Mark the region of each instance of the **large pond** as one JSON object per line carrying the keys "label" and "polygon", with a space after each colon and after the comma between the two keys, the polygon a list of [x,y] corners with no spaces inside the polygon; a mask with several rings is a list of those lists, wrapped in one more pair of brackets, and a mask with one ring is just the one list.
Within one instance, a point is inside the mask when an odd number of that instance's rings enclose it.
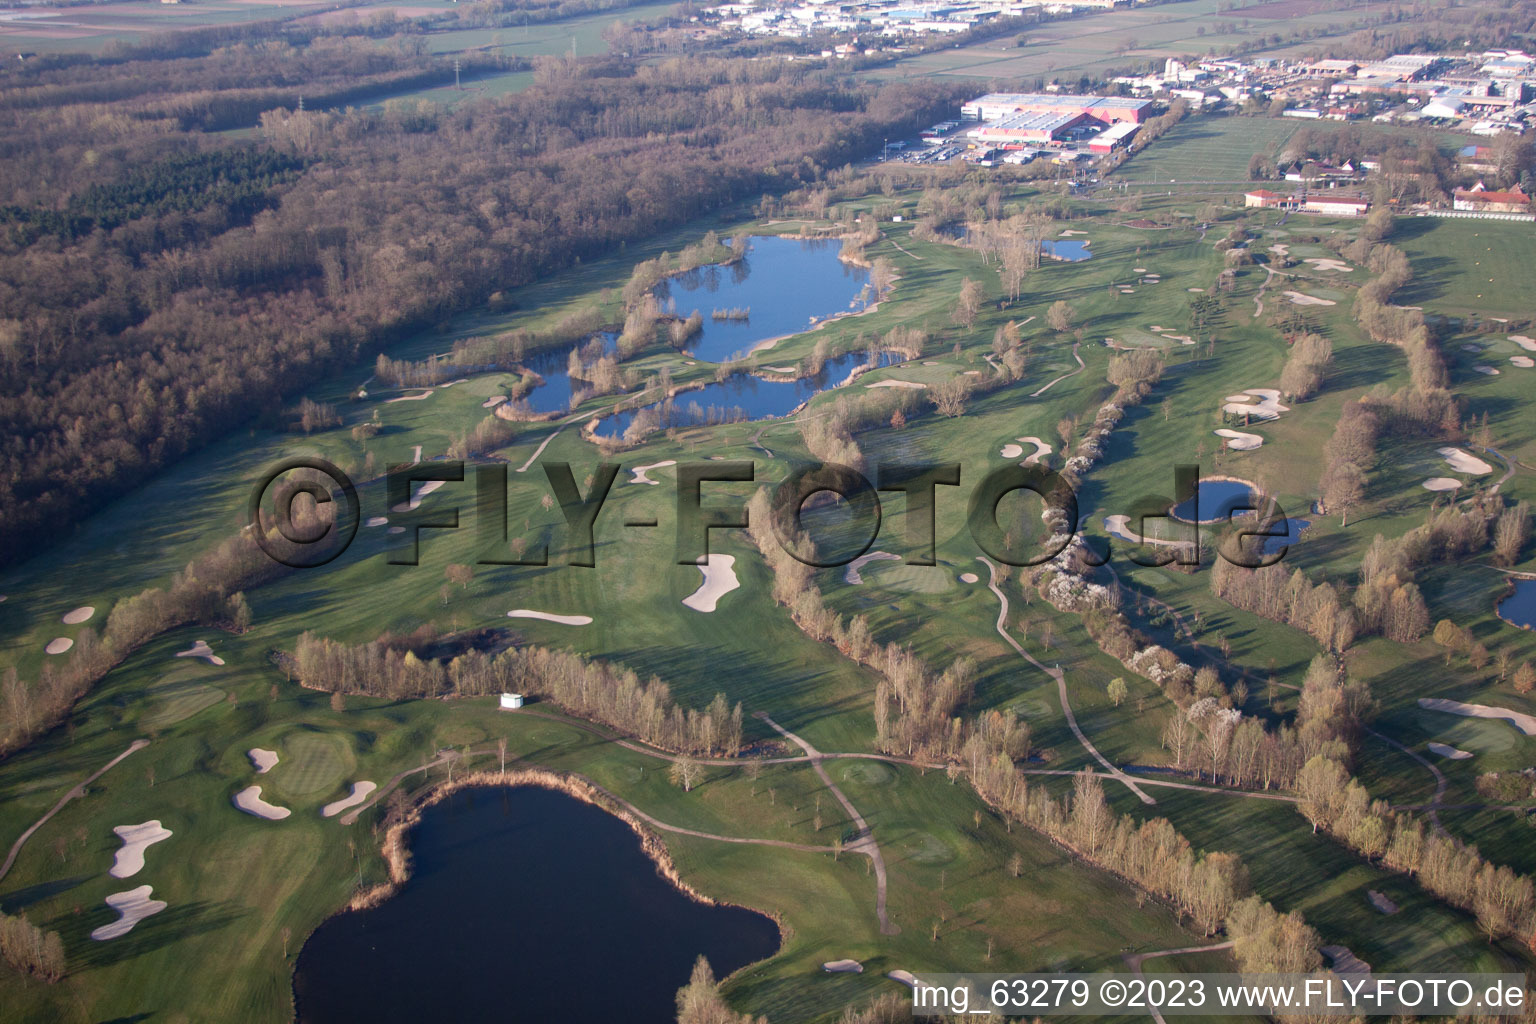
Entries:
{"label": "large pond", "polygon": [[[1251,510],[1256,503],[1253,485],[1245,481],[1226,479],[1201,479],[1198,483],[1195,495],[1171,508],[1171,517],[1184,522],[1206,524],[1224,523],[1233,518],[1255,515]],[[1302,530],[1310,526],[1310,521],[1294,518],[1286,518],[1270,524],[1269,531],[1275,535],[1266,537],[1261,546],[1262,554],[1273,554],[1299,541]]]}
{"label": "large pond", "polygon": [[[771,236],[753,237],[745,259],[728,266],[708,266],[665,280],[655,291],[660,300],[674,303],[677,314],[686,317],[696,309],[703,317],[703,332],[690,344],[690,353],[700,361],[719,362],[744,354],[764,341],[805,331],[819,321],[838,314],[858,311],[865,305],[860,295],[869,280],[869,270],[840,261],[841,241],[811,241]],[[715,310],[747,311],[742,319],[712,319]]]}
{"label": "large pond", "polygon": [[572,383],[569,373],[569,356],[572,351],[583,349],[595,356],[600,345],[602,355],[612,355],[617,349],[617,332],[602,332],[579,343],[537,353],[528,357],[523,364],[543,377],[543,383],[533,388],[522,400],[536,413],[565,413],[571,409]]}
{"label": "large pond", "polygon": [[[765,380],[748,373],[739,373],[697,389],[681,392],[669,403],[659,403],[648,407],[662,410],[662,427],[753,420],[785,415],[818,392],[842,383],[854,369],[869,362],[868,351],[858,350],[827,361],[821,373],[814,376],[781,381]],[[599,437],[622,437],[635,417],[633,410],[603,416],[593,432]],[[878,365],[885,366],[904,359],[897,353],[879,353]]]}
{"label": "large pond", "polygon": [[1499,601],[1496,609],[1498,616],[1513,625],[1528,629],[1536,629],[1536,579],[1520,579],[1514,581],[1514,591]]}
{"label": "large pond", "polygon": [[411,837],[413,875],[399,893],[373,909],[332,917],[311,936],[300,953],[294,977],[297,1017],[302,1022],[419,1022],[448,1020],[623,1021],[633,1024],[671,1024],[676,1020],[675,995],[701,953],[720,977],[776,952],[781,937],[770,918],[742,908],[710,906],[692,901],[659,875],[629,826],[598,808],[548,789],[520,787],[464,790],[427,810]]}

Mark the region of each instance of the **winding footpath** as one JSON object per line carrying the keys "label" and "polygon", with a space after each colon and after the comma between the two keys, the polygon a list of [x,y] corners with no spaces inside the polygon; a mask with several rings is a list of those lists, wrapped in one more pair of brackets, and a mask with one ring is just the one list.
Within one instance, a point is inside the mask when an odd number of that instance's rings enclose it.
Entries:
{"label": "winding footpath", "polygon": [[1084,749],[1106,769],[1110,776],[1122,783],[1146,805],[1154,805],[1157,801],[1146,793],[1136,782],[1114,765],[1093,745],[1080,728],[1070,704],[1064,673],[1058,668],[1048,668],[1032,656],[1006,630],[1006,620],[1009,609],[1009,600],[997,585],[997,566],[986,557],[978,556],[977,560],[985,565],[989,572],[988,587],[999,600],[1000,610],[995,626],[997,632],[1021,657],[1056,681],[1061,705],[1069,727]]}
{"label": "winding footpath", "polygon": [[1037,397],[1043,394],[1056,384],[1081,372],[1086,367],[1079,353],[1080,343],[1075,342],[1072,349],[1072,355],[1078,365],[1077,369],[1052,380],[1033,393],[1028,397]]}
{"label": "winding footpath", "polygon": [[[1230,941],[1211,945],[1179,948],[1136,954],[1125,954],[1121,957],[1136,977],[1142,976],[1142,965],[1145,960],[1171,956],[1207,952],[1212,952],[1230,949],[1234,944]],[[1157,1007],[1153,1006],[1148,1008],[1151,1015],[1158,1024],[1167,1024]]]}
{"label": "winding footpath", "polygon": [[858,838],[846,846],[845,850],[866,855],[872,863],[876,881],[876,912],[882,934],[893,935],[900,933],[900,928],[890,922],[887,912],[887,872],[881,853],[868,824],[852,803],[836,785],[822,763],[823,755],[806,741],[778,724],[765,712],[757,712],[755,716],[805,751],[812,767],[855,824]]}
{"label": "winding footpath", "polygon": [[13,843],[5,860],[0,866],[0,880],[7,875],[23,846],[33,834],[72,800],[84,796],[86,788],[113,767],[133,753],[149,744],[149,739],[140,738],[134,741],[124,750],[80,783],[72,788],[45,814],[30,827]]}
{"label": "winding footpath", "polygon": [[1265,280],[1260,286],[1255,296],[1256,309],[1253,315],[1254,319],[1258,319],[1263,314],[1263,298],[1265,291],[1271,283],[1275,272],[1267,263],[1264,267],[1267,275]]}

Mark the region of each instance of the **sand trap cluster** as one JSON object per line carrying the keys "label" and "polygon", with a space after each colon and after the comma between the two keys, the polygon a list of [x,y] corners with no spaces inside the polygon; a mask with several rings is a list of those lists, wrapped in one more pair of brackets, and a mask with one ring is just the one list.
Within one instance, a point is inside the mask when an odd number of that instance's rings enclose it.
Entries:
{"label": "sand trap cluster", "polygon": [[205,640],[197,640],[189,650],[176,653],[175,657],[196,657],[205,659],[211,664],[217,666],[224,666],[225,660],[215,654]]}
{"label": "sand trap cluster", "polygon": [[863,968],[859,961],[852,959],[840,959],[826,962],[822,965],[823,971],[834,973],[863,973]]}
{"label": "sand trap cluster", "polygon": [[1471,752],[1464,751],[1449,745],[1437,742],[1430,742],[1427,747],[1431,752],[1443,758],[1454,760],[1465,760],[1470,759],[1474,756]]}
{"label": "sand trap cluster", "polygon": [[1229,449],[1243,451],[1254,450],[1262,446],[1264,439],[1259,435],[1242,432],[1225,428],[1221,428],[1214,431],[1215,434],[1226,439],[1225,444]]}
{"label": "sand trap cluster", "polygon": [[65,637],[59,637],[49,642],[45,647],[45,652],[50,655],[57,655],[65,653],[73,647],[74,643],[73,639]]}
{"label": "sand trap cluster", "polygon": [[682,600],[682,604],[698,612],[711,613],[715,611],[720,598],[741,586],[733,567],[735,556],[711,553],[704,564],[698,566],[703,576],[703,582],[696,591]]}
{"label": "sand trap cluster", "polygon": [[290,809],[271,804],[261,798],[261,786],[253,785],[237,793],[233,799],[235,806],[246,813],[269,820],[281,820],[287,818],[291,813]]}
{"label": "sand trap cluster", "polygon": [[85,623],[94,616],[95,608],[92,606],[83,606],[74,609],[62,616],[62,623],[69,625],[76,625]]}
{"label": "sand trap cluster", "polygon": [[1007,443],[1000,450],[1000,456],[1006,459],[1016,459],[1023,455],[1023,448],[1019,445],[1015,443]]}
{"label": "sand trap cluster", "polygon": [[1434,492],[1443,492],[1456,490],[1461,486],[1460,481],[1452,478],[1438,477],[1432,477],[1424,481],[1421,486],[1425,489]]}
{"label": "sand trap cluster", "polygon": [[1502,372],[1498,368],[1485,364],[1476,364],[1471,368],[1476,372],[1485,375],[1498,375]]}
{"label": "sand trap cluster", "polygon": [[590,624],[593,620],[590,616],[580,615],[564,615],[524,609],[515,609],[507,613],[508,617],[534,619],[552,622],[557,624],[578,626]]}
{"label": "sand trap cluster", "polygon": [[[864,581],[861,575],[861,569],[866,565],[879,560],[890,560],[901,561],[901,556],[883,551],[869,552],[854,559],[845,567],[844,581],[853,585],[861,585]],[[1017,454],[1022,454],[1021,448]]]}
{"label": "sand trap cluster", "polygon": [[1527,356],[1516,355],[1509,357],[1509,362],[1516,367],[1525,368],[1530,368],[1536,365],[1536,361]]}
{"label": "sand trap cluster", "polygon": [[260,748],[252,748],[247,753],[255,769],[257,774],[265,774],[278,764],[280,759],[277,752]]}
{"label": "sand trap cluster", "polygon": [[434,393],[431,389],[418,394],[397,396],[397,397],[386,399],[384,404],[390,404],[407,401],[419,401],[428,398]]}
{"label": "sand trap cluster", "polygon": [[1505,720],[1525,735],[1536,736],[1536,716],[1514,711],[1507,708],[1466,703],[1442,698],[1420,698],[1417,703],[1424,708],[1463,716]]}
{"label": "sand trap cluster", "polygon": [[133,889],[110,895],[105,898],[106,904],[121,915],[118,921],[95,929],[89,934],[93,940],[104,941],[117,938],[131,931],[139,921],[166,910],[167,902],[151,899],[153,890],[151,885],[143,885]]}
{"label": "sand trap cluster", "polygon": [[920,382],[894,379],[887,379],[866,384],[866,388],[898,388],[918,390],[925,390],[927,385]]}
{"label": "sand trap cluster", "polygon": [[1389,915],[1397,913],[1399,908],[1391,899],[1379,891],[1369,890],[1367,896],[1373,907],[1383,914]]}
{"label": "sand trap cluster", "polygon": [[1291,411],[1279,402],[1280,393],[1277,389],[1259,388],[1250,388],[1238,394],[1229,395],[1223,400],[1227,403],[1222,408],[1223,412],[1235,415],[1246,415],[1267,420],[1276,419],[1281,413]]}
{"label": "sand trap cluster", "polygon": [[1036,450],[1024,460],[1023,465],[1037,465],[1041,459],[1053,453],[1055,447],[1034,436],[1025,436],[1016,439],[1022,444],[1029,444],[1034,446]]}
{"label": "sand trap cluster", "polygon": [[1524,335],[1513,335],[1508,335],[1508,340],[1518,345],[1527,351],[1536,352],[1536,340]]}
{"label": "sand trap cluster", "polygon": [[436,480],[415,483],[415,494],[408,502],[398,504],[391,509],[392,512],[402,512],[416,509],[420,504],[423,498],[443,486],[446,481]]}
{"label": "sand trap cluster", "polygon": [[1455,447],[1443,447],[1436,450],[1455,471],[1471,475],[1484,475],[1492,472],[1492,467],[1489,463]]}
{"label": "sand trap cluster", "polygon": [[1369,976],[1371,972],[1370,966],[1358,958],[1347,947],[1339,945],[1322,946],[1321,951],[1331,962],[1335,973],[1345,976]]}
{"label": "sand trap cluster", "polygon": [[979,580],[979,575],[970,572],[960,573],[959,577],[960,581],[969,584],[976,584]]}
{"label": "sand trap cluster", "polygon": [[1319,272],[1352,272],[1353,268],[1343,261],[1331,258],[1312,257],[1304,259],[1303,262],[1312,266]]}
{"label": "sand trap cluster", "polygon": [[1337,304],[1335,300],[1331,300],[1309,295],[1293,290],[1288,290],[1281,293],[1292,303],[1299,306],[1333,306]]}
{"label": "sand trap cluster", "polygon": [[113,878],[129,878],[143,869],[145,861],[144,851],[148,846],[172,837],[173,831],[163,828],[159,820],[152,820],[138,825],[118,826],[112,829],[125,845],[114,854],[114,863],[108,872]]}
{"label": "sand trap cluster", "polygon": [[649,465],[634,467],[632,471],[632,478],[628,483],[637,484],[659,485],[660,481],[650,479],[647,475],[648,471],[676,465],[675,460],[666,460]]}
{"label": "sand trap cluster", "polygon": [[323,817],[332,817],[364,802],[377,788],[376,784],[371,781],[360,781],[352,784],[349,795],[344,798],[324,805],[321,811]]}

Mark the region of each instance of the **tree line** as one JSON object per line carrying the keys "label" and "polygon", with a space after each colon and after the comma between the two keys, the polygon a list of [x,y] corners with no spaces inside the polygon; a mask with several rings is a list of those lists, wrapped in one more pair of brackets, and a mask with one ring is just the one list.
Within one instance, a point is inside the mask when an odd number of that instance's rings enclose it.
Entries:
{"label": "tree line", "polygon": [[62,939],[58,932],[44,930],[34,925],[23,915],[10,915],[0,912],[0,958],[18,971],[51,983],[59,981],[66,973],[66,957]]}

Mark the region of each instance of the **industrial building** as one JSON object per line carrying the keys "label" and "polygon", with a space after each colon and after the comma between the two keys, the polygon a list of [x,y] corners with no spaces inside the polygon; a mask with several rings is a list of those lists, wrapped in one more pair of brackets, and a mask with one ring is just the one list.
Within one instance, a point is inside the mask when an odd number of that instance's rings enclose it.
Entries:
{"label": "industrial building", "polygon": [[1084,114],[1108,125],[1125,121],[1140,123],[1146,119],[1152,105],[1150,100],[1117,97],[1027,93],[991,93],[979,97],[962,106],[962,117],[969,120],[998,121],[1020,114]]}

